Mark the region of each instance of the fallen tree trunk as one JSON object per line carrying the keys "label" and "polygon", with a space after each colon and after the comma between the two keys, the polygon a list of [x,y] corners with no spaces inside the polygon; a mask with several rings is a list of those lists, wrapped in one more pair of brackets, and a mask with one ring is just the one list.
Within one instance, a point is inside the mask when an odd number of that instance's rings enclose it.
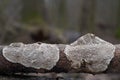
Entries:
{"label": "fallen tree trunk", "polygon": [[[77,40],[77,42],[75,42],[69,45],[61,44],[52,44],[38,43],[30,44],[16,43],[6,46],[0,46],[0,72],[1,74],[14,73],[42,73],[57,72],[55,73],[64,72],[83,72],[96,73],[107,72],[105,73],[112,72],[119,73],[120,71],[120,45],[111,45],[111,44],[100,39],[92,34],[87,34],[87,37],[86,35]],[[115,46],[115,51],[114,49]],[[111,50],[112,48],[113,50]],[[113,51],[113,53],[111,52]]]}

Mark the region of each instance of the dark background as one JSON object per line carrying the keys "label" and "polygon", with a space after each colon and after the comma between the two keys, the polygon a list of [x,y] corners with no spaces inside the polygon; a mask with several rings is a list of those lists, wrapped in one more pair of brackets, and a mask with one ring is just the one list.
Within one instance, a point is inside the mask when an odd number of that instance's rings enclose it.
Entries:
{"label": "dark background", "polygon": [[70,43],[77,39],[79,37],[87,33],[93,33],[102,38],[106,40],[115,44],[120,42],[120,0],[0,0],[0,44],[8,44],[12,42],[18,42],[31,43],[41,41],[41,42],[54,43]]}

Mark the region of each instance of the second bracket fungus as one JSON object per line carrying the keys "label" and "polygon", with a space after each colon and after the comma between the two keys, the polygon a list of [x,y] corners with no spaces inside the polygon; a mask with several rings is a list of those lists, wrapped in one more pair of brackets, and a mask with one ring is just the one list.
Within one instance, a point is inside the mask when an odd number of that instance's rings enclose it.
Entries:
{"label": "second bracket fungus", "polygon": [[65,51],[64,52],[69,60],[72,61],[72,67],[76,69],[80,69],[82,64],[83,64],[84,61],[85,65],[85,66],[88,71],[93,72],[101,72],[106,70],[110,62],[114,56],[115,48],[115,46],[108,42],[101,39],[97,37],[93,34],[88,33],[88,34],[85,35],[81,37],[76,41],[74,42],[70,45],[66,45]]}
{"label": "second bracket fungus", "polygon": [[9,61],[13,63],[19,63],[25,66],[26,67],[32,67],[38,69],[40,69],[41,68],[50,70],[51,69],[55,66],[59,59],[59,48],[55,45],[47,44],[43,43],[39,44],[38,43],[30,44],[16,43],[12,43],[12,44],[4,48],[3,49],[3,56]]}

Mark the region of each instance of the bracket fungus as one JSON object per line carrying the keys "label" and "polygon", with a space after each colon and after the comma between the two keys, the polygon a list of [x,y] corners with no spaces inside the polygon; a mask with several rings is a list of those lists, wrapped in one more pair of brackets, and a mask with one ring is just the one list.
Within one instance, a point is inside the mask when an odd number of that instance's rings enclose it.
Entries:
{"label": "bracket fungus", "polygon": [[41,68],[50,70],[51,69],[55,66],[59,59],[59,48],[55,45],[47,44],[43,43],[39,44],[37,43],[29,44],[17,43],[14,43],[10,44],[11,45],[5,47],[4,49],[3,47],[3,56],[9,61],[13,63],[19,63],[25,66],[26,67],[31,67],[36,69],[40,69]]}
{"label": "bracket fungus", "polygon": [[64,52],[66,55],[68,59],[68,60],[72,61],[72,63],[71,67],[72,67],[76,69],[80,69],[82,64],[83,64],[84,61],[85,65],[85,68],[90,72],[101,72],[106,70],[110,62],[114,56],[115,48],[115,46],[108,42],[101,39],[93,34],[92,34],[89,33],[81,37],[76,41],[69,45],[66,45],[66,47],[64,51]]}
{"label": "bracket fungus", "polygon": [[[3,47],[2,52],[3,57],[12,64],[13,63],[17,63],[22,64],[25,68],[32,67],[30,68],[40,69],[44,69],[50,71],[52,71],[53,68],[56,72],[58,68],[59,69],[66,71],[70,71],[79,72],[79,71],[95,73],[102,72],[110,68],[107,66],[112,64],[110,64],[111,61],[113,65],[115,63],[114,59],[116,56],[115,46],[108,42],[101,39],[93,34],[87,33],[89,34],[84,35],[74,42],[68,45],[64,44],[55,44],[37,43],[29,44],[17,43],[13,43],[8,46]],[[4,68],[0,68],[1,71]],[[67,66],[63,66],[67,64]],[[115,69],[118,70],[118,68]]]}

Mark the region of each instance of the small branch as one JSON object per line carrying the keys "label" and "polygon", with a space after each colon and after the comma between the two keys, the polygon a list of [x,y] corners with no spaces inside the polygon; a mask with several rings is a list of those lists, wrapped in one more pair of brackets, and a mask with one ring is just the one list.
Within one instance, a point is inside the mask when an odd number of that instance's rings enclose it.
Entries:
{"label": "small branch", "polygon": [[13,73],[42,73],[57,72],[55,73],[64,72],[81,72],[96,73],[107,72],[105,73],[112,72],[116,72],[114,73],[120,72],[120,45],[112,45],[112,44],[100,39],[92,34],[88,34],[84,36],[83,36],[73,43],[69,45],[61,44],[55,44],[37,43],[29,44],[17,43],[13,43],[7,46],[0,46],[0,73],[6,73],[4,74]]}

